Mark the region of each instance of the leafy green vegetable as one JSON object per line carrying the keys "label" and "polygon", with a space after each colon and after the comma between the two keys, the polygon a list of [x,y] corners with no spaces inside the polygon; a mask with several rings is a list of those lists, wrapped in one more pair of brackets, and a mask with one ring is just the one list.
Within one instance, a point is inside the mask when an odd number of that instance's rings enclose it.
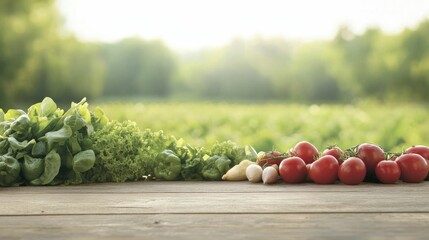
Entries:
{"label": "leafy green vegetable", "polygon": [[0,108],[0,185],[5,186],[24,184],[38,185],[77,184],[85,182],[116,182],[133,181],[145,179],[176,180],[180,179],[189,180],[220,180],[222,175],[228,171],[230,167],[245,159],[252,159],[257,154],[250,146],[242,147],[230,141],[218,143],[209,149],[193,147],[185,144],[185,140],[166,135],[161,131],[153,131],[149,129],[140,131],[135,122],[127,121],[122,122],[110,121],[100,108],[96,108],[91,112],[85,98],[77,103],[72,102],[70,108],[65,112],[61,109],[57,105],[51,98],[47,97],[42,102],[33,104],[27,112],[17,109],[10,109],[5,113]]}
{"label": "leafy green vegetable", "polygon": [[141,155],[141,151],[143,144],[143,140],[140,131],[134,122],[128,121],[120,122],[112,121],[91,136],[93,143],[93,149],[96,155],[96,160],[93,168],[90,170],[84,173],[84,177],[91,182],[120,182],[137,180],[142,178],[146,173]]}
{"label": "leafy green vegetable", "polygon": [[20,116],[14,121],[10,124],[10,128],[7,130],[14,134],[10,134],[8,135],[14,136],[19,139],[26,138],[30,132],[30,127],[31,127],[30,123],[31,123],[29,118],[27,114],[24,114]]}
{"label": "leafy green vegetable", "polygon": [[10,122],[5,122],[3,123],[5,131],[4,130],[4,135],[11,136],[19,140],[23,140],[29,137],[31,124],[30,126],[30,120],[26,114],[23,114],[19,116],[14,120]]}
{"label": "leafy green vegetable", "polygon": [[18,109],[11,109],[9,110],[8,110],[4,116],[4,120],[10,122],[12,122],[16,120],[19,116],[27,114],[22,110]]}
{"label": "leafy green vegetable", "polygon": [[0,186],[10,186],[17,182],[19,178],[19,175],[21,170],[20,165],[16,159],[10,156],[4,155],[0,157]]}
{"label": "leafy green vegetable", "polygon": [[64,126],[60,129],[59,130],[46,133],[44,137],[39,138],[39,140],[48,142],[48,146],[50,146],[54,143],[57,143],[64,144],[66,140],[67,140],[71,137],[73,132],[70,126],[66,125],[62,125]]}
{"label": "leafy green vegetable", "polygon": [[181,174],[183,179],[187,181],[190,181],[203,180],[203,178],[200,172],[202,167],[202,162],[204,161],[200,158],[190,158],[192,159],[187,159],[183,165],[182,164],[182,169]]}
{"label": "leafy green vegetable", "polygon": [[[72,102],[71,105],[70,109],[68,111],[61,115],[54,128],[54,130],[57,130],[61,128],[64,124],[64,119],[73,114],[82,107],[82,109],[79,111],[87,113],[86,112],[82,110],[86,108],[87,111],[88,104],[84,105],[86,102],[86,98],[84,98],[78,103],[76,103]],[[87,117],[86,115],[85,117]]]}
{"label": "leafy green vegetable", "polygon": [[139,156],[141,159],[141,164],[143,164],[145,168],[145,176],[149,178],[149,179],[155,176],[154,170],[157,164],[156,156],[165,149],[170,149],[177,153],[177,146],[178,142],[175,138],[171,136],[165,135],[163,131],[153,131],[149,129],[145,129],[142,134],[142,144],[141,151]]}
{"label": "leafy green vegetable", "polygon": [[[92,119],[96,114],[91,113],[85,98],[78,103],[72,103],[70,108],[65,114],[63,109],[58,108],[55,102],[50,98],[45,98],[42,102],[34,104],[29,108],[27,113],[18,109],[11,109],[5,114],[1,110],[2,116],[0,126],[0,153],[8,162],[12,163],[10,159],[15,159],[21,168],[17,173],[22,175],[24,184],[41,185],[68,183],[81,183],[82,179],[79,172],[87,171],[94,165],[95,155],[92,150],[93,142],[89,136],[94,132],[93,121],[97,122],[99,128],[103,128],[102,124],[107,123],[106,118],[101,110],[97,110],[98,119]],[[20,178],[8,177],[8,179],[3,185],[19,184]],[[13,178],[15,182],[7,183]]]}
{"label": "leafy green vegetable", "polygon": [[64,124],[68,126],[73,130],[71,131],[77,131],[83,128],[87,123],[83,117],[76,112],[75,113],[75,114],[69,116],[64,120]]}
{"label": "leafy green vegetable", "polygon": [[68,139],[67,144],[69,147],[72,154],[76,154],[82,151],[82,148],[79,143],[77,136],[74,135]]}
{"label": "leafy green vegetable", "polygon": [[37,157],[42,157],[46,155],[47,153],[46,143],[44,142],[36,142],[35,146],[34,144],[31,153],[32,156]]}
{"label": "leafy green vegetable", "polygon": [[230,168],[231,160],[229,159],[225,156],[220,156],[216,155],[209,158],[205,161],[203,163],[203,167],[201,171],[204,178],[204,179],[214,181],[221,180],[221,178]]}
{"label": "leafy green vegetable", "polygon": [[58,175],[61,165],[61,158],[59,154],[57,153],[55,149],[54,149],[46,155],[47,156],[43,159],[44,165],[44,169],[42,174],[37,178],[29,182],[33,185],[46,185],[52,182],[53,179]]}
{"label": "leafy green vegetable", "polygon": [[[222,156],[222,155],[226,156],[231,160],[233,165],[235,165],[239,164],[242,160],[247,159],[253,161],[257,160],[256,159],[257,155],[255,151],[251,146],[243,147],[233,142],[228,140],[229,141],[226,141],[214,144],[209,152],[211,156],[216,155]],[[248,148],[247,150],[245,149]]]}
{"label": "leafy green vegetable", "polygon": [[[219,171],[221,175],[221,176],[225,174],[230,168],[231,162],[232,161],[225,156],[221,156],[216,159],[215,164],[216,167]],[[211,158],[215,157],[217,156],[214,156]]]}
{"label": "leafy green vegetable", "polygon": [[64,146],[60,148],[58,148],[58,153],[60,154],[61,158],[61,165],[63,169],[66,169],[63,171],[68,171],[73,170],[73,155],[68,147]]}
{"label": "leafy green vegetable", "polygon": [[44,163],[43,159],[39,158],[34,158],[28,155],[24,155],[24,161],[22,165],[22,172],[24,177],[27,181],[31,181],[39,177],[40,177],[44,170]]}
{"label": "leafy green vegetable", "polygon": [[10,144],[10,148],[15,151],[22,150],[27,148],[32,145],[36,143],[37,142],[33,139],[29,141],[25,140],[25,141],[20,142],[13,137],[9,137],[8,140]]}
{"label": "leafy green vegetable", "polygon": [[155,159],[157,164],[154,169],[155,177],[158,179],[171,181],[172,180],[177,180],[177,179],[181,172],[181,161],[179,157],[172,151],[168,149],[166,149],[157,155],[156,159]]}
{"label": "leafy green vegetable", "polygon": [[[48,132],[54,130],[54,128],[60,119],[60,116],[62,116],[64,111],[58,108],[52,113],[52,109],[55,104],[52,104],[53,100],[49,98],[45,98],[41,103],[37,103],[31,106],[28,110],[28,115],[30,119],[33,124],[32,127],[31,132],[36,139],[37,139],[43,136]],[[44,106],[44,110],[42,112],[42,102]]]}
{"label": "leafy green vegetable", "polygon": [[0,155],[4,155],[4,154],[8,153],[9,149],[9,143],[8,138],[3,138],[5,137],[0,136]]}
{"label": "leafy green vegetable", "polygon": [[32,133],[35,139],[39,139],[39,138],[44,136],[47,133],[53,130],[55,126],[59,120],[59,118],[54,118],[56,117],[50,118],[42,117],[38,117],[37,122],[37,124],[33,125],[35,127],[32,127]]}
{"label": "leafy green vegetable", "polygon": [[97,130],[101,128],[106,125],[109,121],[109,120],[102,109],[98,107],[96,107],[93,112],[92,115],[92,122],[91,122],[95,130]]}
{"label": "leafy green vegetable", "polygon": [[42,116],[49,116],[55,113],[57,106],[55,102],[50,98],[46,97],[47,98],[44,98],[40,105],[41,113]]}
{"label": "leafy green vegetable", "polygon": [[95,154],[93,150],[88,150],[80,152],[73,157],[73,170],[76,172],[84,172],[89,170],[94,166],[95,160]]}
{"label": "leafy green vegetable", "polygon": [[183,154],[181,158],[182,162],[182,169],[181,174],[183,179],[186,180],[201,180],[203,179],[201,173],[200,173],[203,165],[202,150],[202,149],[198,150],[189,145],[188,144],[185,148],[185,154]]}

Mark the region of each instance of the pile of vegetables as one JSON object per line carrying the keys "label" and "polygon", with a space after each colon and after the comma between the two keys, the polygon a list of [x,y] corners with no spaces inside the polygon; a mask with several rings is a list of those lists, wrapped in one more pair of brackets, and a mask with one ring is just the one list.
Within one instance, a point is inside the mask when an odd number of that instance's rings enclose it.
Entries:
{"label": "pile of vegetables", "polygon": [[57,106],[51,98],[46,98],[41,102],[33,105],[26,111],[11,109],[5,113],[0,108],[0,186],[18,185],[22,184],[31,185],[44,185],[62,183],[82,183],[82,173],[91,169],[95,161],[95,154],[92,149],[92,142],[89,137],[94,131],[94,127],[108,121],[100,110],[90,113],[85,99],[78,103],[72,103],[70,109],[65,112]]}
{"label": "pile of vegetables", "polygon": [[230,141],[219,142],[209,147],[197,147],[189,145],[183,140],[165,134],[161,131],[140,130],[133,121],[110,121],[103,111],[99,108],[90,109],[85,98],[77,103],[72,103],[67,112],[62,109],[50,98],[46,98],[41,102],[30,106],[27,111],[12,109],[5,112],[0,108],[0,186],[76,184],[106,182],[120,182],[146,180],[225,181],[239,181],[246,180],[268,184],[272,184],[282,180],[287,183],[313,182],[319,184],[332,184],[339,181],[349,185],[355,185],[365,181],[375,181],[385,183],[394,183],[400,180],[404,182],[417,183],[423,181],[428,177],[429,146],[413,146],[400,153],[387,153],[378,145],[366,143],[344,150],[337,146],[333,146],[320,153],[314,145],[303,140],[286,152],[273,151],[257,153],[251,146],[242,146]]}
{"label": "pile of vegetables", "polygon": [[185,143],[183,139],[177,139],[172,136],[165,135],[162,131],[155,132],[149,129],[142,131],[138,128],[135,122],[127,121],[122,122],[110,121],[101,109],[96,108],[91,112],[85,98],[78,103],[72,103],[70,108],[66,111],[57,107],[56,103],[50,98],[45,98],[42,102],[32,105],[26,112],[18,109],[10,109],[6,113],[0,108],[0,186],[74,184],[100,182],[115,182],[136,181],[144,179],[151,180],[219,180],[231,168],[247,158],[255,161],[257,156],[255,150],[250,146],[243,147],[230,141],[220,142],[208,148],[197,148]]}
{"label": "pile of vegetables", "polygon": [[144,180],[184,180],[188,181],[199,180],[210,180],[215,181],[220,179],[232,167],[245,159],[251,159],[256,160],[257,155],[254,149],[250,146],[242,147],[230,141],[218,143],[208,149],[202,147],[197,148],[185,143],[183,139],[176,139],[175,137],[166,135],[161,131],[155,132],[149,129],[140,131],[134,122],[128,121],[123,122],[111,121],[106,124],[105,127],[95,132],[91,137],[93,144],[93,149],[96,156],[96,160],[93,168],[84,173],[84,182],[119,182]]}
{"label": "pile of vegetables", "polygon": [[249,165],[232,174],[232,170],[226,174],[229,180],[239,180],[247,179],[252,182],[262,182],[265,184],[271,184],[276,183],[280,179],[287,183],[292,184],[308,182],[313,182],[317,184],[333,184],[339,181],[347,185],[357,185],[364,181],[375,182],[380,182],[386,184],[393,184],[400,180],[409,183],[418,183],[429,179],[429,147],[421,145],[411,147],[400,153],[386,153],[380,146],[370,143],[363,143],[343,151],[337,146],[333,146],[325,149],[321,154],[314,145],[306,141],[301,141],[292,148],[288,152],[282,153],[278,151],[260,152],[256,162]]}

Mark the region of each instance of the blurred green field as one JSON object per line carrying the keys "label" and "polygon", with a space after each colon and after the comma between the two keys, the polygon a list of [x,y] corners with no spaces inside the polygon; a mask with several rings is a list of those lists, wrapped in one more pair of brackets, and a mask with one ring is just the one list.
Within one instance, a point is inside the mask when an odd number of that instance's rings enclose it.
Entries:
{"label": "blurred green field", "polygon": [[106,113],[110,119],[119,120],[131,120],[137,122],[140,128],[150,128],[154,130],[162,130],[167,134],[182,138],[188,143],[197,146],[208,146],[218,141],[231,140],[243,145],[251,144],[258,151],[265,151],[273,149],[285,151],[301,140],[307,140],[315,144],[320,150],[329,145],[336,144],[344,149],[365,142],[371,142],[379,144],[387,151],[399,151],[411,145],[424,144],[429,146],[429,113],[423,105],[404,104],[400,105],[386,105],[371,103],[362,103],[354,105],[322,105],[286,104],[275,103],[265,104],[237,104],[193,102],[181,103],[177,102],[119,103],[109,103],[97,103]]}

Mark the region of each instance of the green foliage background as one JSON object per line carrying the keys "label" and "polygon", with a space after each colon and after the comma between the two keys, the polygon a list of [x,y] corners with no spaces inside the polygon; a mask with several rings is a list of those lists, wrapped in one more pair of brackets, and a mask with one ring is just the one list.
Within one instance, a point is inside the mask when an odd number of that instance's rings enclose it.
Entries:
{"label": "green foliage background", "polygon": [[0,80],[0,101],[3,108],[14,107],[19,101],[38,102],[45,96],[50,96],[59,101],[69,102],[86,96],[91,99],[102,97],[121,97],[128,96],[149,98],[153,97],[219,100],[241,100],[248,101],[283,100],[308,103],[319,102],[338,102],[349,103],[359,99],[366,98],[388,101],[426,102],[429,97],[429,20],[424,20],[416,27],[394,35],[385,34],[379,29],[369,29],[362,34],[355,34],[345,26],[339,28],[336,37],[330,41],[296,42],[285,39],[256,37],[248,39],[236,39],[224,46],[193,52],[181,53],[171,50],[161,41],[149,41],[137,38],[129,38],[115,43],[83,42],[64,30],[61,17],[53,0],[5,0],[0,2]]}
{"label": "green foliage background", "polygon": [[111,119],[136,121],[141,129],[163,130],[165,134],[176,136],[195,146],[209,146],[219,141],[230,140],[237,142],[243,145],[252,145],[259,151],[277,150],[286,151],[300,141],[305,140],[312,142],[321,150],[326,147],[336,144],[345,149],[367,141],[378,144],[388,151],[398,152],[410,146],[420,144],[429,145],[429,113],[423,104],[380,105],[372,102],[363,102],[351,105],[326,104],[318,105],[274,103],[248,104],[177,102],[149,103],[124,103],[118,102],[99,104]]}
{"label": "green foliage background", "polygon": [[[285,39],[256,37],[248,39],[235,39],[224,46],[192,52],[180,53],[168,48],[162,41],[150,41],[138,38],[128,38],[115,43],[85,42],[65,31],[54,0],[2,0],[0,4],[0,105],[4,110],[40,101],[47,95],[59,102],[77,101],[86,96],[91,103],[95,99],[105,99],[97,102],[104,108],[111,119],[136,121],[141,128],[150,128],[185,138],[187,142],[199,146],[205,146],[228,139],[244,144],[254,145],[259,150],[269,150],[275,148],[285,151],[304,138],[322,148],[330,144],[338,144],[344,148],[368,141],[376,143],[391,151],[399,151],[404,147],[416,144],[429,144],[429,114],[425,107],[429,97],[429,20],[424,20],[414,28],[404,30],[397,34],[387,34],[379,29],[368,29],[362,34],[355,34],[346,26],[339,28],[335,38],[329,41],[298,42]],[[122,99],[158,99],[160,103],[147,102],[143,104],[121,103],[104,103],[106,99]],[[227,105],[224,101],[235,103]]]}

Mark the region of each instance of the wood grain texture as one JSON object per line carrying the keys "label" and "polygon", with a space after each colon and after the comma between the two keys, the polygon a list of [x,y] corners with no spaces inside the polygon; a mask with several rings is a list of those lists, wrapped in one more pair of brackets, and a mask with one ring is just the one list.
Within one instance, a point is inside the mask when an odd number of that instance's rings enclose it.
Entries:
{"label": "wood grain texture", "polygon": [[251,183],[246,181],[232,182],[218,182],[196,181],[192,182],[174,181],[143,182],[111,183],[89,184],[70,186],[56,186],[34,187],[30,186],[18,187],[0,188],[0,193],[26,194],[39,193],[43,194],[50,193],[58,194],[67,193],[118,193],[188,193],[193,192],[197,193],[206,192],[212,192],[217,193],[222,192],[226,193],[230,192],[235,193],[284,192],[371,192],[386,191],[394,193],[406,192],[409,193],[420,193],[424,189],[429,190],[429,182],[425,182],[417,184],[404,183],[400,182],[391,185],[370,183],[363,183],[359,185],[350,186],[338,183],[331,185],[319,185],[311,183],[295,184],[278,183],[273,185],[265,185],[258,183]]}
{"label": "wood grain texture", "polygon": [[303,184],[291,185],[282,183],[270,186],[245,182],[134,182],[115,184],[100,184],[71,186],[0,188],[0,239],[173,239],[345,239],[426,239],[429,234],[429,183],[413,184],[398,183],[394,185],[372,184],[368,183],[356,186]]}
{"label": "wood grain texture", "polygon": [[83,216],[71,215],[49,216],[30,216],[0,217],[0,233],[1,239],[133,239],[259,239],[427,239],[429,220],[429,214],[390,213],[386,214],[372,214],[227,214],[143,214],[121,215],[91,215]]}

